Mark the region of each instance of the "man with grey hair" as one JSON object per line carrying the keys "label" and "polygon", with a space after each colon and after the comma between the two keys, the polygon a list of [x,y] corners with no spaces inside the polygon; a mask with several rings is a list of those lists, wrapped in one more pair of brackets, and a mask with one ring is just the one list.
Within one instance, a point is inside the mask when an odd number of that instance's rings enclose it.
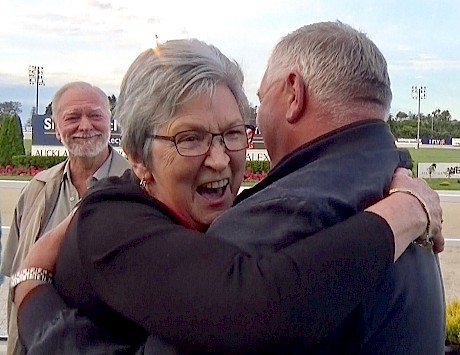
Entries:
{"label": "man with grey hair", "polygon": [[[101,89],[85,82],[71,82],[60,88],[55,94],[52,101],[53,118],[56,129],[56,136],[68,150],[68,160],[37,174],[29,183],[21,194],[16,207],[1,266],[1,273],[10,277],[18,268],[32,246],[40,236],[57,225],[74,209],[85,192],[98,180],[111,175],[122,175],[125,170],[130,168],[129,162],[109,145],[111,115],[107,96]],[[8,301],[8,354],[18,354],[22,351],[17,332],[16,311],[10,294]]]}
{"label": "man with grey hair", "polygon": [[[274,168],[267,178],[250,191],[232,211],[239,230],[246,233],[231,231],[227,237],[237,244],[261,253],[291,242],[286,236],[298,238],[293,232],[306,223],[302,230],[313,232],[344,220],[382,197],[387,191],[393,170],[399,165],[404,165],[403,153],[396,149],[393,137],[385,121],[388,115],[392,96],[386,62],[380,50],[365,34],[339,22],[326,22],[304,26],[284,37],[274,48],[258,92],[260,103],[257,120]],[[362,299],[360,306],[347,316],[342,324],[334,324],[332,335],[320,332],[329,321],[320,309],[334,307],[334,303],[327,299],[318,299],[318,319],[305,320],[318,327],[317,345],[308,349],[308,353],[389,354],[441,354],[444,348],[444,306],[441,276],[437,259],[430,248],[423,245],[411,245],[375,292]],[[246,223],[257,223],[258,231],[248,236]],[[336,278],[326,268],[323,275],[312,275],[312,278],[329,277],[332,284]],[[222,230],[218,220],[210,228]],[[308,223],[296,216],[308,216]]]}

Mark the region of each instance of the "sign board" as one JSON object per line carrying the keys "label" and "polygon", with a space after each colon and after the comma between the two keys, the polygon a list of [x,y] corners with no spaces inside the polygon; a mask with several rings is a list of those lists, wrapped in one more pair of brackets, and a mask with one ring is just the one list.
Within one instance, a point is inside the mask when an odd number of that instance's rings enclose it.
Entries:
{"label": "sign board", "polygon": [[460,162],[456,163],[418,163],[418,177],[423,178],[460,178]]}
{"label": "sign board", "polygon": [[[68,152],[66,148],[65,147],[61,145],[57,146],[39,145],[32,145],[31,150],[31,155],[34,156],[63,156],[67,157],[68,156]],[[118,152],[124,156],[125,156],[124,152],[121,147],[114,147],[116,146],[112,147]]]}
{"label": "sign board", "polygon": [[452,145],[452,137],[448,136],[443,136],[435,137],[425,136],[421,138],[422,144],[439,145]]}
{"label": "sign board", "polygon": [[[399,143],[411,143],[415,144],[417,143],[417,139],[407,138],[398,138],[396,142]],[[419,141],[420,143],[420,140]]]}
{"label": "sign board", "polygon": [[246,160],[249,161],[270,161],[268,153],[266,149],[247,149],[246,154]]}

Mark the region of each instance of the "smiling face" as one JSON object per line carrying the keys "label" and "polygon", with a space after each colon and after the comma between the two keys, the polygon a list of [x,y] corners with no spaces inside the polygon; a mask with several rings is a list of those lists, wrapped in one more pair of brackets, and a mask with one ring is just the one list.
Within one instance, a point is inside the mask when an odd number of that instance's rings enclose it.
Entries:
{"label": "smiling face", "polygon": [[64,145],[68,149],[70,156],[83,157],[96,157],[107,149],[110,130],[110,119],[101,96],[93,90],[86,88],[75,87],[67,89],[60,98],[55,115],[56,119],[56,136]]}
{"label": "smiling face", "polygon": [[[242,182],[245,166],[246,149],[233,152],[227,150],[219,137],[215,137],[209,150],[206,154],[194,157],[186,157],[179,155],[173,142],[165,140],[155,139],[152,144],[152,165],[151,178],[147,188],[149,193],[164,203],[197,229],[203,230],[217,217],[231,206]],[[191,130],[200,130],[215,133],[221,133],[235,126],[245,124],[234,97],[229,89],[225,86],[219,85],[210,99],[208,95],[200,95],[185,103],[167,125],[160,128],[156,134],[166,136],[174,136],[180,132]]]}

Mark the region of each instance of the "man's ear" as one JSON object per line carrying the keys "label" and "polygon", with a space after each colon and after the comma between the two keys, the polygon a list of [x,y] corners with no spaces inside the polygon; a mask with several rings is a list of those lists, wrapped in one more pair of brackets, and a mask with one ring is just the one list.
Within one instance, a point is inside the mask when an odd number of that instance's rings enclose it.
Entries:
{"label": "man's ear", "polygon": [[55,126],[55,135],[58,140],[61,141],[61,136],[58,129],[57,130],[57,126]]}
{"label": "man's ear", "polygon": [[59,132],[58,125],[56,121],[55,116],[53,117],[52,115],[52,121],[54,125],[55,133],[56,138],[60,141],[61,141],[61,136]]}
{"label": "man's ear", "polygon": [[286,118],[289,123],[292,124],[296,123],[302,116],[308,102],[307,94],[305,84],[303,79],[299,72],[295,71],[291,71],[287,76],[286,81],[287,86],[291,92],[290,92],[288,109],[286,113]]}

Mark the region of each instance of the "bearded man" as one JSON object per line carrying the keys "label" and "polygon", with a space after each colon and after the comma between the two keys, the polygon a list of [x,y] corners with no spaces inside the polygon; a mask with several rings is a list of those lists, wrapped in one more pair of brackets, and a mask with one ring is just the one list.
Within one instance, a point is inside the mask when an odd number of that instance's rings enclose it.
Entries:
{"label": "bearded man", "polygon": [[[111,112],[107,95],[99,88],[85,82],[71,82],[60,88],[55,94],[52,101],[53,118],[56,129],[56,136],[68,150],[68,159],[62,163],[41,172],[34,177],[22,192],[16,207],[1,266],[1,272],[8,277],[16,272],[27,253],[40,236],[57,225],[74,209],[85,192],[97,181],[105,177],[114,175],[119,176],[130,167],[128,161],[109,145]],[[10,294],[8,301],[8,354],[21,354],[23,350],[18,338],[15,308]]]}

